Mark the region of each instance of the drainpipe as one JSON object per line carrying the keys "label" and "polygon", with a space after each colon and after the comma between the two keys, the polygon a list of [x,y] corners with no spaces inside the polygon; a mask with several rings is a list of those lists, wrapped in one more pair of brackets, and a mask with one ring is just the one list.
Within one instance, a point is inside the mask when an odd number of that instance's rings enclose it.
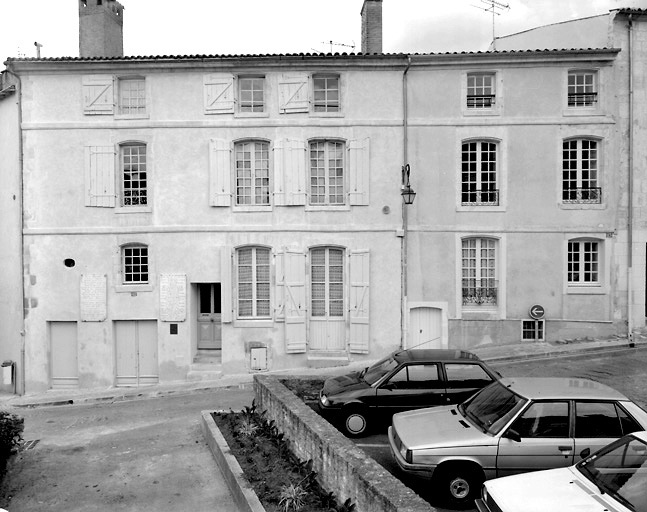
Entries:
{"label": "drainpipe", "polygon": [[10,63],[6,63],[6,71],[10,74],[15,77],[18,83],[18,117],[19,139],[19,163],[20,183],[19,206],[21,214],[20,237],[21,241],[20,246],[20,264],[22,283],[21,325],[20,338],[20,362],[18,371],[20,376],[19,382],[20,386],[16,391],[19,395],[24,395],[25,391],[25,332],[26,320],[25,316],[26,302],[26,290],[24,270],[24,238],[23,234],[24,222],[24,211],[23,207],[24,191],[24,178],[23,174],[24,168],[23,143],[23,138],[22,123],[23,119],[22,102],[22,82],[20,76],[11,69]]}
{"label": "drainpipe", "polygon": [[627,314],[628,330],[628,338],[629,342],[633,343],[633,187],[633,178],[634,172],[633,168],[634,110],[633,71],[633,16],[629,13],[628,20],[628,69],[629,89],[628,106],[629,110],[628,117],[629,122],[628,139],[628,209],[627,221],[628,241],[628,267],[627,271],[628,289],[628,310]]}
{"label": "drainpipe", "polygon": [[[401,277],[402,281],[401,286],[401,340],[400,347],[404,349],[408,333],[408,306],[407,301],[408,287],[407,283],[408,251],[408,213],[407,206],[402,198],[401,200],[402,216],[402,234],[403,232],[401,247]],[[407,83],[407,74],[411,65],[411,57],[407,55],[407,65],[403,73],[402,91],[403,107],[403,166],[406,166],[408,162],[408,106]]]}

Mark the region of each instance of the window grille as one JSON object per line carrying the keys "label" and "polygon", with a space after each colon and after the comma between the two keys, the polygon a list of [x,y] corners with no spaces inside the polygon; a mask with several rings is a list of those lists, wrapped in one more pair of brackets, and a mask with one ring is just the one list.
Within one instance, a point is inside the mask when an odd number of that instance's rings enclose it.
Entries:
{"label": "window grille", "polygon": [[122,267],[124,284],[146,284],[149,280],[149,266],[148,247],[144,246],[127,246],[122,248]]}
{"label": "window grille", "polygon": [[522,341],[544,341],[544,325],[545,327],[544,320],[522,320]]}
{"label": "window grille", "polygon": [[333,141],[316,141],[310,143],[310,204],[319,206],[332,205],[345,205],[344,185],[345,143]]}
{"label": "window grille", "polygon": [[270,317],[270,249],[258,247],[245,247],[237,250],[238,304],[238,317]]}
{"label": "window grille", "polygon": [[144,206],[148,204],[147,179],[146,146],[141,143],[136,145],[125,145],[121,146],[122,189],[122,206]]}
{"label": "window grille", "polygon": [[495,93],[495,74],[467,74],[467,108],[472,109],[484,109],[491,108],[495,103],[496,94]]}
{"label": "window grille", "polygon": [[596,80],[597,76],[595,72],[569,72],[568,79],[568,107],[587,107],[595,105],[598,99],[597,87]]}

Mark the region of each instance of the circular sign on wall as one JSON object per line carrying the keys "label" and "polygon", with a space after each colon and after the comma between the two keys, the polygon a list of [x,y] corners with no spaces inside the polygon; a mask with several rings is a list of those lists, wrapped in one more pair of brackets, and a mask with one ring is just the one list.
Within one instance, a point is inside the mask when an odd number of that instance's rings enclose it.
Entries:
{"label": "circular sign on wall", "polygon": [[529,314],[531,318],[538,320],[543,318],[545,314],[545,312],[544,307],[538,304],[534,304],[536,305],[532,305],[529,309]]}

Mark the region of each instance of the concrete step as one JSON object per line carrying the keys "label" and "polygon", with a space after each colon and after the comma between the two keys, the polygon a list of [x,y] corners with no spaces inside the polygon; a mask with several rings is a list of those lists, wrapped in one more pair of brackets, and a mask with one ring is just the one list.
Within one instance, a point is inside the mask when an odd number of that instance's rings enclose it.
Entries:
{"label": "concrete step", "polygon": [[193,382],[204,381],[219,380],[222,376],[222,370],[214,368],[210,369],[195,369],[192,367],[196,365],[191,365],[191,369],[187,372],[187,381]]}

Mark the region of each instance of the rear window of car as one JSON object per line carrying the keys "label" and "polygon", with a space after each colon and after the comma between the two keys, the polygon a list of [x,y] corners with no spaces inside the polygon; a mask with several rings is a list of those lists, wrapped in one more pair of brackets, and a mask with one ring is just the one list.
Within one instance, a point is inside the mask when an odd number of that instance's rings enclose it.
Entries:
{"label": "rear window of car", "polygon": [[479,364],[459,363],[445,363],[445,370],[447,378],[448,387],[457,388],[468,388],[483,387],[492,382],[493,380],[483,368]]}

